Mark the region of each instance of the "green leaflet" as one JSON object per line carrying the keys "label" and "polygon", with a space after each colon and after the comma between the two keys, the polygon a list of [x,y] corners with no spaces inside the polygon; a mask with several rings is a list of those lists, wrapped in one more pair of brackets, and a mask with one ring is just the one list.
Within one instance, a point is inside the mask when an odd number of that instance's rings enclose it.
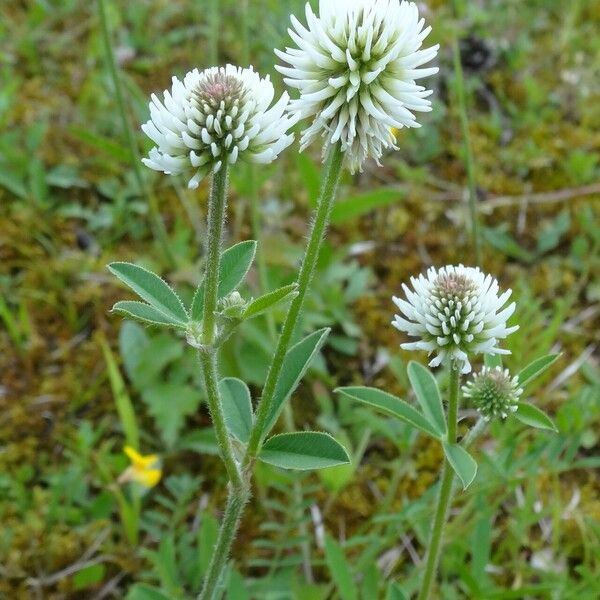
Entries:
{"label": "green leaflet", "polygon": [[262,435],[267,435],[276,423],[285,402],[296,388],[309,367],[313,358],[323,345],[331,329],[326,328],[312,333],[288,350],[272,400],[268,417],[265,423],[265,429]]}
{"label": "green leaflet", "polygon": [[258,457],[262,461],[272,465],[286,469],[303,470],[309,470],[330,467],[349,463],[350,459],[345,449],[330,434],[318,432],[295,432],[276,435],[267,440],[264,444]]}
{"label": "green leaflet", "polygon": [[519,372],[518,376],[519,386],[524,387],[547,370],[560,356],[560,354],[550,354],[535,360]]}
{"label": "green leaflet", "polygon": [[219,383],[219,389],[222,402],[225,419],[228,430],[240,441],[244,443],[248,442],[253,424],[253,416],[250,392],[247,385],[242,381],[236,378],[224,378]]}
{"label": "green leaflet", "polygon": [[185,307],[173,289],[162,279],[157,275],[140,266],[124,262],[118,262],[108,265],[108,269],[120,280],[133,290],[137,295],[166,317],[181,324],[187,323],[188,317]]}
{"label": "green leaflet", "polygon": [[251,301],[245,310],[242,316],[243,319],[247,319],[255,317],[263,313],[274,306],[285,301],[288,301],[297,295],[297,284],[294,283],[271,292],[257,298]]}
{"label": "green leaflet", "polygon": [[464,490],[474,481],[477,471],[477,463],[467,451],[458,444],[444,441],[443,446],[444,452],[448,461],[460,479],[463,485]]}
{"label": "green leaflet", "polygon": [[147,324],[173,326],[179,328],[184,328],[186,324],[182,322],[162,313],[151,305],[135,301],[122,301],[117,303],[113,306],[112,311],[125,317]]}
{"label": "green leaflet", "polygon": [[558,430],[553,421],[541,410],[532,404],[524,402],[519,402],[518,409],[513,415],[520,421],[525,424],[537,428],[557,432]]}
{"label": "green leaflet", "polygon": [[[219,267],[219,276],[218,297],[223,298],[232,292],[238,287],[245,277],[253,262],[257,246],[257,241],[249,240],[238,243],[223,252]],[[195,321],[201,321],[202,317],[204,302],[204,282],[201,282],[196,290],[191,307],[191,318]]]}
{"label": "green leaflet", "polygon": [[438,437],[443,437],[447,432],[446,421],[439,389],[436,380],[429,370],[415,361],[411,361],[408,366],[408,376],[419,403],[425,416],[438,433]]}
{"label": "green leaflet", "polygon": [[325,556],[326,562],[340,597],[343,600],[358,600],[357,588],[353,580],[352,571],[341,546],[330,536],[326,536],[325,543]]}
{"label": "green leaflet", "polygon": [[437,439],[441,439],[440,434],[436,427],[432,424],[421,414],[406,402],[386,392],[373,388],[357,386],[338,388],[336,391],[348,397],[373,407],[385,413],[396,417],[406,423]]}

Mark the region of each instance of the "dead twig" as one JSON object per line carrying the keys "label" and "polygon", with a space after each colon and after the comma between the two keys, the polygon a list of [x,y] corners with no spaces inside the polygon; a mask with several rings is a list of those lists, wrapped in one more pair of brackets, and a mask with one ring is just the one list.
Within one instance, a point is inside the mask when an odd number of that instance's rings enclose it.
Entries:
{"label": "dead twig", "polygon": [[516,196],[498,196],[479,203],[479,210],[484,211],[490,211],[498,208],[519,205],[525,202],[532,204],[546,204],[559,203],[582,197],[598,194],[600,194],[600,183],[574,188],[569,188],[548,192],[533,193]]}
{"label": "dead twig", "polygon": [[592,357],[597,347],[595,344],[590,344],[585,349],[579,356],[579,357],[570,364],[550,383],[547,389],[548,392],[552,391],[560,387],[561,385],[578,372],[582,365],[591,357]]}
{"label": "dead twig", "polygon": [[80,560],[65,568],[49,576],[33,577],[27,577],[26,584],[35,589],[37,589],[50,586],[65,578],[91,566],[111,561],[113,557],[106,555],[101,555],[96,558],[85,561]]}
{"label": "dead twig", "polygon": [[26,579],[26,584],[33,588],[36,592],[40,592],[42,587],[50,586],[65,578],[86,568],[92,566],[113,560],[113,557],[106,555],[100,555],[95,558],[91,558],[100,547],[110,534],[110,528],[106,528],[98,535],[94,541],[84,553],[79,560],[65,568],[51,575],[46,576],[44,575],[37,577],[30,577]]}

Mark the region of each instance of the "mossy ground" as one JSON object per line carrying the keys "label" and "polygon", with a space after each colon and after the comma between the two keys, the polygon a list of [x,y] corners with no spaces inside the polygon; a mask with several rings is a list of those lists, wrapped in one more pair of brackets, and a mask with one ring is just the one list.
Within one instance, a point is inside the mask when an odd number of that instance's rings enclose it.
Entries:
{"label": "mossy ground", "polygon": [[[339,249],[361,242],[356,261],[372,271],[371,287],[347,308],[360,329],[356,352],[350,358],[329,347],[325,354],[330,374],[303,386],[293,401],[296,424],[318,423],[325,396],[335,407],[334,384],[365,383],[406,396],[406,380],[385,359],[381,369],[372,368],[382,348],[400,364],[412,357],[399,349],[399,334],[389,325],[401,283],[430,264],[473,263],[466,201],[464,151],[454,89],[451,44],[455,32],[461,40],[484,245],[483,268],[514,289],[522,328],[506,364],[516,368],[542,351],[561,350],[563,356],[533,398],[558,420],[563,447],[541,453],[539,461],[526,462],[543,447],[543,433],[496,426],[480,440],[481,451],[524,465],[518,473],[495,478],[488,459],[482,485],[462,499],[449,535],[459,539],[485,513],[493,524],[488,576],[504,591],[548,582],[554,590],[493,597],[562,598],[598,598],[591,573],[600,568],[600,485],[597,458],[600,419],[598,349],[600,341],[600,64],[600,2],[504,1],[471,6],[457,22],[447,2],[431,2],[425,16],[434,23],[433,41],[442,43],[433,111],[421,130],[399,133],[400,151],[343,184],[343,199],[381,187],[398,190],[398,202],[332,228],[330,246]],[[0,310],[4,326],[0,328],[0,598],[100,598],[101,590],[121,598],[131,582],[148,575],[145,555],[130,552],[97,461],[108,452],[113,476],[118,477],[123,440],[100,342],[107,338],[116,353],[120,322],[108,310],[124,294],[104,268],[114,258],[150,263],[177,284],[191,289],[199,274],[206,186],[197,195],[145,172],[175,249],[177,265],[171,268],[151,235],[147,203],[137,189],[107,70],[95,3],[7,3],[0,27]],[[210,31],[201,2],[130,2],[108,2],[110,21],[134,129],[146,118],[146,95],[167,86],[172,73],[207,64],[211,39],[218,40],[219,62],[236,62],[248,54],[260,70],[272,71],[271,47],[284,45],[287,14],[302,3],[256,0],[242,16],[243,3],[219,2],[223,27]],[[348,538],[368,528],[388,490],[395,470],[402,469],[385,510],[390,513],[421,497],[435,481],[441,456],[437,446],[422,440],[394,440],[372,430],[357,473],[333,497],[322,489],[313,494],[333,535]],[[260,189],[270,268],[279,273],[305,235],[309,196],[306,179],[291,150]],[[165,475],[187,472],[201,476],[210,511],[217,511],[223,500],[222,470],[216,458],[171,452],[165,459]],[[270,555],[249,543],[265,535],[260,522],[278,516],[265,510],[262,499],[272,492],[259,488],[234,551],[241,568],[257,577],[265,574],[251,559]],[[244,182],[233,180],[229,240],[251,238],[252,227]],[[104,569],[99,580],[86,587],[68,569],[90,550]],[[452,576],[454,563],[447,558],[442,598],[476,597]],[[346,409],[334,409],[338,425],[347,425],[355,445],[364,433]],[[149,443],[156,426],[130,388]],[[388,574],[402,578],[415,567],[405,551]],[[210,423],[204,412],[187,420],[189,429]],[[420,555],[422,526],[417,535],[404,531]],[[326,582],[329,576],[321,561],[315,567],[316,578]],[[89,425],[93,442],[84,443],[83,424]],[[190,221],[200,223],[196,241]],[[344,322],[330,323],[340,333]],[[191,520],[197,505],[187,507]]]}

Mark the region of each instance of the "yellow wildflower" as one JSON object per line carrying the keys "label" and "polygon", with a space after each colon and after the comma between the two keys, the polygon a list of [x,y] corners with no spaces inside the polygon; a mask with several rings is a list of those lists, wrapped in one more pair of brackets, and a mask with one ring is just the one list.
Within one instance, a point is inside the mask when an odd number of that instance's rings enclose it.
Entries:
{"label": "yellow wildflower", "polygon": [[161,479],[162,473],[160,457],[154,454],[145,456],[140,454],[130,446],[125,446],[124,451],[131,461],[131,466],[126,469],[119,478],[119,483],[130,482],[135,482],[148,489],[157,485]]}

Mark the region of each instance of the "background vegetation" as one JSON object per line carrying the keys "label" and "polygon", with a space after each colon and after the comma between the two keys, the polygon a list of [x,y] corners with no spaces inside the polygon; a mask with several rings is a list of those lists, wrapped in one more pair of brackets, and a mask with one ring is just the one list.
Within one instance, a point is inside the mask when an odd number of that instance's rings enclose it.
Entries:
{"label": "background vegetation", "polygon": [[[515,290],[521,330],[510,338],[507,365],[521,365],[549,351],[563,352],[560,362],[530,389],[533,401],[553,415],[560,432],[555,435],[528,429],[514,421],[494,425],[477,441],[480,472],[454,513],[442,562],[440,599],[597,599],[600,595],[600,364],[600,36],[599,0],[491,0],[450,4],[437,0],[423,8],[434,29],[430,40],[441,43],[434,107],[421,129],[398,133],[399,151],[355,177],[347,176],[303,325],[306,332],[332,325],[334,333],[293,400],[285,421],[329,431],[352,450],[353,466],[295,476],[264,467],[234,552],[236,568],[228,576],[228,599],[402,598],[383,582],[398,580],[407,594],[415,589],[432,509],[432,489],[440,459],[437,448],[397,423],[336,398],[330,391],[338,384],[367,383],[406,396],[405,353],[397,348],[401,337],[389,325],[400,283],[432,264],[473,263],[468,220],[469,186],[481,221],[482,266]],[[189,298],[202,267],[206,186],[192,194],[175,178],[161,177],[139,166],[138,156],[151,145],[138,128],[148,118],[148,94],[168,88],[171,75],[218,63],[254,64],[262,73],[273,71],[273,47],[284,47],[289,13],[302,14],[301,0],[105,0],[109,39],[122,85],[123,108],[115,91],[97,2],[70,0],[7,0],[0,12],[0,599],[125,598],[132,600],[191,597],[208,563],[224,493],[222,468],[216,457],[194,355],[175,337],[113,318],[107,311],[124,293],[104,268],[111,260],[132,260],[160,272]],[[319,155],[316,148],[300,156],[292,149],[271,168],[239,170],[233,182],[227,241],[260,238],[258,268],[250,273],[249,295],[290,282],[306,231],[306,221],[318,187]],[[130,403],[134,407],[140,451],[162,455],[163,481],[142,499],[139,532],[124,518],[118,477],[128,464],[123,451]],[[224,350],[226,373],[260,385],[266,372],[268,340],[278,323],[275,319],[247,323]],[[473,155],[471,187],[453,43],[460,49]],[[170,253],[160,241],[161,221],[168,237]]]}

